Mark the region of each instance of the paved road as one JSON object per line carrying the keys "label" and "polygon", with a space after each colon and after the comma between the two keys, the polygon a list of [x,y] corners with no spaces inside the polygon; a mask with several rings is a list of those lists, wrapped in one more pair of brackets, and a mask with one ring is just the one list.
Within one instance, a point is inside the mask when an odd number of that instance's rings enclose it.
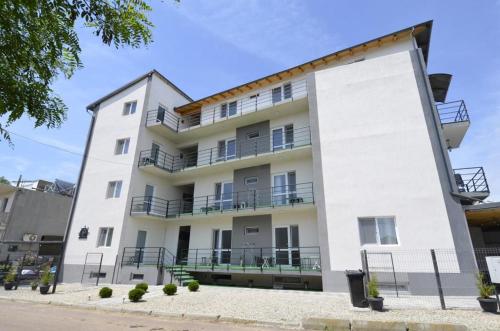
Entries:
{"label": "paved road", "polygon": [[27,330],[48,331],[62,330],[79,331],[87,330],[98,331],[116,331],[120,330],[155,331],[227,331],[231,330],[240,331],[254,331],[258,330],[269,331],[278,330],[268,328],[245,326],[216,322],[186,321],[149,316],[144,316],[131,314],[86,310],[82,309],[41,304],[23,303],[0,300],[0,331],[23,331]]}

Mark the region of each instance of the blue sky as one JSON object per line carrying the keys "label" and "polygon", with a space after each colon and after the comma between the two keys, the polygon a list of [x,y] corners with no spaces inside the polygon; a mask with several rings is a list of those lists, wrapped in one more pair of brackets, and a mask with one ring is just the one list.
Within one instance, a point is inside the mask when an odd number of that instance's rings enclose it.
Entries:
{"label": "blue sky", "polygon": [[484,166],[492,193],[491,200],[500,200],[500,37],[500,1],[389,1],[239,0],[213,0],[207,1],[181,0],[180,4],[167,0],[155,2],[151,18],[154,23],[154,43],[145,49],[116,49],[105,46],[87,30],[79,28],[84,66],[69,80],[56,81],[55,89],[69,107],[68,118],[61,128],[50,131],[44,128],[34,129],[30,119],[23,119],[11,126],[10,130],[44,143],[58,146],[70,152],[65,152],[13,135],[15,147],[11,148],[0,141],[0,174],[12,180],[22,174],[25,179],[43,178],[76,181],[90,119],[85,110],[86,105],[134,78],[154,68],[158,70],[195,99],[286,68],[326,54],[430,19],[434,20],[429,59],[429,72],[446,72],[454,75],[447,100],[465,99],[471,118],[471,126],[460,148],[451,152],[453,167]]}

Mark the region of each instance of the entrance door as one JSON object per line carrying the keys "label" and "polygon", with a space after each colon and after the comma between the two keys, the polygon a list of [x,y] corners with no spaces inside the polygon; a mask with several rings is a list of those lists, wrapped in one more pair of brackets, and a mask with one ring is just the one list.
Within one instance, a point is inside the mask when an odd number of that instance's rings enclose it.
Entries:
{"label": "entrance door", "polygon": [[144,252],[143,248],[144,249],[146,242],[146,238],[147,232],[139,229],[136,242],[136,259],[137,259],[139,263],[143,263]]}
{"label": "entrance door", "polygon": [[231,244],[232,230],[225,230],[213,229],[213,242],[212,249],[213,247],[212,263],[217,264],[229,264],[231,259]]}
{"label": "entrance door", "polygon": [[177,257],[177,264],[182,264],[186,265],[188,262],[189,249],[190,233],[190,226],[180,226],[179,229],[177,252],[176,259]]}
{"label": "entrance door", "polygon": [[301,262],[299,244],[299,233],[297,225],[293,225],[286,227],[279,227],[275,228],[275,248],[276,264],[299,266]]}
{"label": "entrance door", "polygon": [[153,211],[154,213],[153,202],[154,190],[154,186],[150,185],[146,185],[145,187],[144,202],[144,206],[143,204],[144,211],[149,213],[149,212]]}

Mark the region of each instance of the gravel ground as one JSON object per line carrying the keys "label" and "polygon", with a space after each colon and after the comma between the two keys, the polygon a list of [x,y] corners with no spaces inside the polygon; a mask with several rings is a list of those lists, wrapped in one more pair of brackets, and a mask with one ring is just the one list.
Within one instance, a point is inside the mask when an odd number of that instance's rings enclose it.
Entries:
{"label": "gravel ground", "polygon": [[[113,290],[113,297],[109,299],[99,299],[97,287],[86,287],[79,284],[61,284],[57,289],[56,294],[44,296],[27,288],[11,291],[0,290],[0,298],[32,301],[37,302],[48,302],[86,306],[149,312],[160,314],[193,314],[207,316],[221,315],[220,317],[250,320],[298,327],[303,318],[312,317],[323,317],[368,320],[388,320],[464,324],[471,330],[500,330],[500,316],[481,312],[478,306],[471,308],[452,309],[444,311],[436,307],[435,298],[428,300],[423,297],[413,298],[387,298],[386,305],[388,311],[380,313],[351,307],[348,294],[260,289],[222,287],[214,286],[201,286],[199,292],[191,293],[185,288],[178,288],[177,295],[170,297],[164,295],[160,286],[151,286],[143,301],[138,303],[130,303],[126,297],[132,285],[109,285]],[[423,308],[406,308],[413,306],[415,302],[422,304]],[[473,301],[467,297],[464,307],[469,306]]]}

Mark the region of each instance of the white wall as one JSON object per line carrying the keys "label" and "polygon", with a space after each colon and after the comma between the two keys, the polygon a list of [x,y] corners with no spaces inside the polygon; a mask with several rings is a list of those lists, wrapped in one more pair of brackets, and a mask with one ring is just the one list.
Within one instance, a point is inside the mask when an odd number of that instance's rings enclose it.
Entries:
{"label": "white wall", "polygon": [[397,224],[400,249],[447,248],[454,247],[441,186],[413,66],[409,50],[396,53],[352,64],[319,71],[311,75],[311,85],[315,85],[315,91],[310,94],[310,108],[313,136],[313,150],[315,185],[318,204],[320,243],[328,248],[331,270],[358,269],[361,265],[359,250],[361,249],[357,217],[376,216],[394,216]]}

